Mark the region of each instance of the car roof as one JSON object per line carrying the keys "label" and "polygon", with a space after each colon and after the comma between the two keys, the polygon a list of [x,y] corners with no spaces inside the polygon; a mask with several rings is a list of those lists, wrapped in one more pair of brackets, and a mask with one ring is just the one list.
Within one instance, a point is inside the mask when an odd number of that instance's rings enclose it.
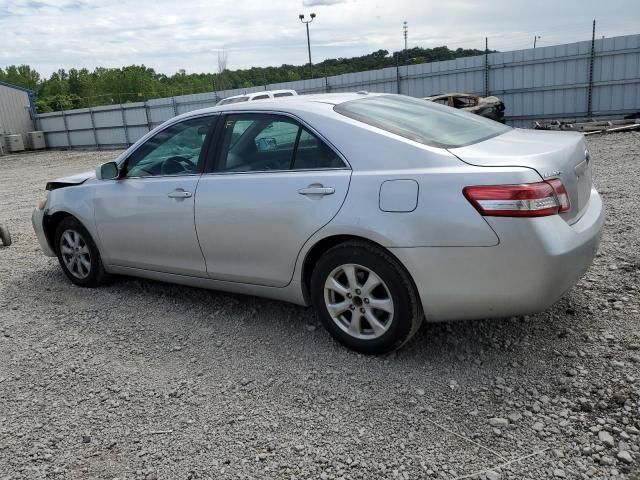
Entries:
{"label": "car roof", "polygon": [[196,110],[183,114],[175,118],[185,118],[210,113],[240,111],[246,110],[285,111],[317,110],[323,105],[332,109],[335,105],[349,101],[364,98],[370,96],[379,96],[384,94],[358,92],[360,93],[337,93],[298,95],[266,99],[256,102],[241,102],[222,105]]}

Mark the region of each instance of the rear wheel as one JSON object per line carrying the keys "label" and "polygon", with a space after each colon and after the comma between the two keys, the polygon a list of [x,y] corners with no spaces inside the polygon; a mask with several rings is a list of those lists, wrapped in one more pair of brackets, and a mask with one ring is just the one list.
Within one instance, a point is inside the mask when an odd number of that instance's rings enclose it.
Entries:
{"label": "rear wheel", "polygon": [[422,322],[423,315],[415,289],[408,274],[396,259],[382,249],[368,243],[355,241],[341,244],[327,251],[316,264],[311,278],[311,295],[314,306],[323,324],[335,339],[346,346],[363,353],[376,354],[392,351],[401,347],[415,334]]}
{"label": "rear wheel", "polygon": [[67,217],[61,221],[56,230],[55,237],[56,252],[61,266],[65,274],[74,284],[85,287],[96,287],[103,283],[106,276],[99,252],[87,229],[74,217]]}

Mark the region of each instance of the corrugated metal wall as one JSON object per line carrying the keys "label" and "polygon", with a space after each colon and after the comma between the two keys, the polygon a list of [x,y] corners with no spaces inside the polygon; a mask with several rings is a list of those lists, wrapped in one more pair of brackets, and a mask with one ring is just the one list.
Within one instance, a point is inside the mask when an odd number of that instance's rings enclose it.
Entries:
{"label": "corrugated metal wall", "polygon": [[[561,118],[565,119],[586,118],[588,111],[589,89],[592,93],[591,111],[594,117],[615,116],[640,110],[640,34],[596,40],[593,61],[593,83],[588,83],[591,64],[591,41],[523,50],[496,53],[447,61],[382,69],[314,79],[267,85],[268,89],[294,89],[301,94],[366,90],[373,92],[398,93],[419,97],[448,92],[460,92],[496,95],[505,100],[507,121],[514,126],[529,126],[533,120]],[[262,91],[265,86],[151,100],[143,102],[43,114],[38,115],[39,128],[47,133],[47,144],[52,147],[78,147],[123,145],[133,143],[152,128],[180,113],[213,106],[219,99],[238,94]]]}
{"label": "corrugated metal wall", "polygon": [[[31,117],[30,108],[29,95],[27,92],[0,84],[0,133],[11,134],[19,133],[24,135],[26,133],[34,130],[34,124]],[[6,152],[6,144],[1,147]]]}

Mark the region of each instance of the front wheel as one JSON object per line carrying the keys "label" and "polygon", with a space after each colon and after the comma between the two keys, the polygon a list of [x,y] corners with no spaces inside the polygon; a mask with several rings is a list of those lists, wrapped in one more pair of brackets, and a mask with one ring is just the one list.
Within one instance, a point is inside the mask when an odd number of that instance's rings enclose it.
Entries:
{"label": "front wheel", "polygon": [[323,255],[314,268],[311,281],[311,295],[314,306],[323,324],[334,338],[344,345],[359,352],[370,354],[386,353],[402,347],[418,330],[424,318],[415,288],[408,274],[395,258],[379,247],[363,242],[346,242],[332,248]]}
{"label": "front wheel", "polygon": [[56,230],[55,237],[56,252],[61,266],[65,274],[74,284],[84,287],[96,287],[104,282],[106,275],[98,249],[86,228],[74,217],[66,217],[61,221]]}

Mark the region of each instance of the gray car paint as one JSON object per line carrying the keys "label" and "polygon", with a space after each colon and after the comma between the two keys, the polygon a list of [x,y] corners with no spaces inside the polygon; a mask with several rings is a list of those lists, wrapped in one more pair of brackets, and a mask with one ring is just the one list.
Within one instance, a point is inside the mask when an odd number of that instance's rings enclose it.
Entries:
{"label": "gray car paint", "polygon": [[[36,210],[33,216],[34,227],[46,254],[53,254],[41,230],[44,216],[63,211],[75,215],[87,228],[100,248],[107,271],[202,287],[264,296],[306,305],[302,281],[303,262],[311,248],[321,240],[336,235],[352,235],[374,241],[394,254],[412,275],[429,321],[524,314],[544,309],[577,280],[591,262],[596,249],[603,220],[602,203],[589,178],[575,181],[576,191],[570,193],[579,209],[568,217],[555,216],[529,219],[481,217],[462,195],[462,188],[471,185],[539,182],[549,169],[566,171],[567,183],[573,182],[567,167],[577,167],[583,139],[574,135],[548,136],[548,132],[516,131],[452,151],[420,144],[336,114],[332,105],[359,97],[355,94],[332,94],[256,102],[250,105],[232,105],[184,114],[163,124],[138,141],[118,158],[119,163],[158,131],[186,118],[227,112],[269,112],[289,114],[310,125],[347,160],[353,171],[344,202],[336,209],[336,200],[344,195],[346,171],[331,179],[341,194],[314,200],[313,221],[305,217],[309,210],[290,208],[289,214],[302,214],[300,229],[271,262],[265,260],[252,271],[251,262],[241,260],[245,252],[232,246],[236,234],[221,238],[228,249],[224,254],[216,252],[213,240],[220,220],[226,229],[233,223],[219,205],[207,206],[206,202],[220,200],[206,185],[198,185],[192,208],[204,212],[195,222],[180,223],[179,228],[157,227],[165,208],[145,212],[123,204],[119,208],[136,212],[111,221],[106,234],[106,225],[96,226],[96,218],[115,210],[110,186],[133,180],[101,181],[88,174],[81,185],[50,191],[46,211]],[[268,222],[254,222],[258,215],[271,215],[277,203],[272,197],[275,186],[263,190],[255,176],[203,175],[211,185],[253,178],[251,200],[241,204],[243,226],[237,232],[259,238]],[[386,180],[411,179],[419,184],[417,208],[409,212],[383,212],[379,207],[381,186]],[[145,227],[151,227],[148,251],[129,253],[129,260],[122,262],[124,242]],[[247,259],[260,259],[272,253],[257,241],[248,243]],[[186,238],[180,261],[163,260],[163,246],[169,241],[173,253],[182,246],[180,238]],[[200,265],[191,245],[196,230],[207,251]],[[156,177],[147,181],[158,185],[158,193],[166,194],[166,180]],[[287,223],[282,216],[277,223],[281,229]],[[301,185],[318,179],[310,175]],[[169,186],[176,189],[183,178]],[[583,195],[587,184],[590,197]],[[294,179],[300,172],[288,172]],[[218,268],[213,260],[223,260]],[[252,213],[250,202],[257,202]],[[271,205],[262,209],[259,202]]]}

